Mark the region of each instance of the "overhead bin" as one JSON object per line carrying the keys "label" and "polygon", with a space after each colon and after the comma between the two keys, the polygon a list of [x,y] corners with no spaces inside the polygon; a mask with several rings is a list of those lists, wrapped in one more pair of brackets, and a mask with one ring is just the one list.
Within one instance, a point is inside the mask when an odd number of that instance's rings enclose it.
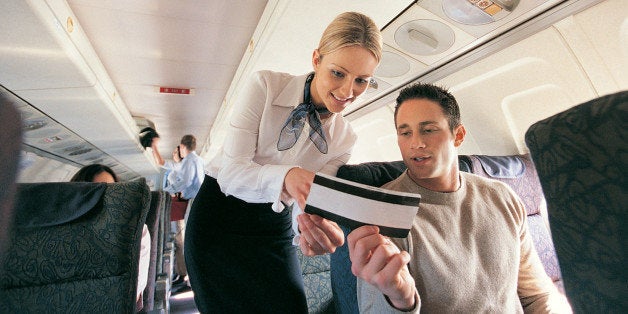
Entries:
{"label": "overhead bin", "polygon": [[[30,115],[39,116],[48,123],[38,126],[37,132],[25,132],[24,143],[36,151],[47,153],[46,157],[54,158],[64,162],[84,165],[103,160],[123,172],[122,179],[158,174],[158,169],[151,155],[139,144],[139,129],[86,36],[67,3],[62,0],[28,0],[23,1],[12,1],[4,5],[0,13],[0,18],[11,30],[0,33],[0,57],[3,61],[0,65],[0,84],[31,105],[20,106],[24,116]],[[91,148],[74,151],[70,148],[79,146]],[[59,153],[70,150],[74,155]],[[45,140],[55,136],[54,141]]]}

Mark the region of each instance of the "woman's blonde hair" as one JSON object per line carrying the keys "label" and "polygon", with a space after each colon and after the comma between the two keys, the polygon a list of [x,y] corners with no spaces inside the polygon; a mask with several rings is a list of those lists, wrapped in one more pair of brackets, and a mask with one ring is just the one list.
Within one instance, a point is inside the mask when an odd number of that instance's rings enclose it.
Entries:
{"label": "woman's blonde hair", "polygon": [[381,60],[382,52],[382,37],[380,32],[373,20],[366,15],[356,12],[346,12],[337,16],[326,28],[320,40],[318,50],[321,56],[328,54],[345,47],[358,45],[370,51],[375,57],[378,62]]}

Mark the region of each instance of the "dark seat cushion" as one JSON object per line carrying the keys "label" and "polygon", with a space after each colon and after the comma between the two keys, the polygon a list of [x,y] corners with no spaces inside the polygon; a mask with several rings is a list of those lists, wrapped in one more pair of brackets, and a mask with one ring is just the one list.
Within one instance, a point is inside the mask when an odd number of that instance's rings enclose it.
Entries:
{"label": "dark seat cushion", "polygon": [[[150,194],[144,179],[133,182],[108,184],[84,183],[93,186],[105,186],[105,192],[95,208],[80,216],[52,226],[19,228],[12,238],[12,243],[3,262],[6,273],[0,284],[1,303],[0,313],[28,312],[32,313],[55,312],[88,313],[127,313],[135,311],[135,302],[141,233],[147,216]],[[67,183],[41,183],[37,184],[19,184],[17,200],[30,197],[29,190],[47,190],[53,193],[69,193],[57,199],[74,199],[67,197],[84,184]],[[30,206],[45,207],[50,198],[42,197]],[[36,213],[36,209],[30,208],[27,212]],[[31,222],[35,219],[24,219]]]}
{"label": "dark seat cushion", "polygon": [[85,215],[94,214],[90,211],[97,211],[102,209],[101,201],[106,188],[106,183],[95,183],[74,182],[62,184],[23,184],[19,186],[18,197],[15,208],[16,213],[15,224],[17,228],[38,228],[55,226],[74,221]]}
{"label": "dark seat cushion", "polygon": [[628,270],[626,258],[628,219],[628,131],[625,126],[628,119],[628,92],[625,91],[595,99],[533,124],[526,133],[526,141],[537,169],[547,202],[552,234],[561,268],[566,294],[575,312],[590,313],[626,312],[628,308]]}

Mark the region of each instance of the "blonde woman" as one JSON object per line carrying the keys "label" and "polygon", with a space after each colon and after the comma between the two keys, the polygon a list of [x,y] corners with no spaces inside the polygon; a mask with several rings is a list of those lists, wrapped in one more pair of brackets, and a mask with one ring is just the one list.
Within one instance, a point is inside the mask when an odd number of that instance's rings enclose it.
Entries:
{"label": "blonde woman", "polygon": [[[305,255],[311,256],[332,252],[344,242],[343,232],[335,223],[317,216],[302,213],[316,171],[335,176],[338,168],[348,161],[357,136],[340,113],[367,89],[381,58],[382,41],[380,31],[369,17],[355,12],[348,12],[339,15],[329,24],[312,56],[313,72],[299,76],[269,71],[261,71],[253,75],[247,88],[241,92],[223,149],[211,163],[209,173],[190,211],[185,242],[185,257],[197,307],[203,313],[248,312],[293,313],[308,313],[299,263],[293,244],[298,244]],[[294,232],[301,235],[293,237],[291,213],[298,218]]]}

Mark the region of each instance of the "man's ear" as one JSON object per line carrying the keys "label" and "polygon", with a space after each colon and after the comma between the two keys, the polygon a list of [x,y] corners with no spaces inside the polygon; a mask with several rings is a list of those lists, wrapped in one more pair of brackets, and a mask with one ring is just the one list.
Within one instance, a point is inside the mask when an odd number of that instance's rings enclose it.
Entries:
{"label": "man's ear", "polygon": [[466,135],[466,130],[462,124],[461,124],[454,129],[454,145],[455,147],[459,147],[463,142]]}

